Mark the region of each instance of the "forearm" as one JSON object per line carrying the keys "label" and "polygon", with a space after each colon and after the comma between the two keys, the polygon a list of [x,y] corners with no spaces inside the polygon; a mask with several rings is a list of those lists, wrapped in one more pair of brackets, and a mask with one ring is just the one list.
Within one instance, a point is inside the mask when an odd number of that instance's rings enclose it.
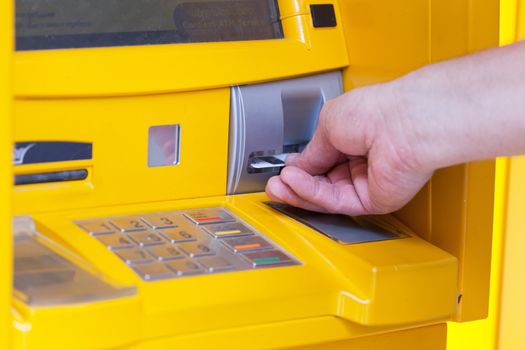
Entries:
{"label": "forearm", "polygon": [[412,73],[392,83],[397,92],[402,114],[407,120],[404,127],[411,128],[410,133],[414,138],[412,145],[418,149],[414,151],[419,163],[425,168],[437,168],[468,161],[525,153],[525,41],[511,46],[489,50],[470,56],[428,66]]}

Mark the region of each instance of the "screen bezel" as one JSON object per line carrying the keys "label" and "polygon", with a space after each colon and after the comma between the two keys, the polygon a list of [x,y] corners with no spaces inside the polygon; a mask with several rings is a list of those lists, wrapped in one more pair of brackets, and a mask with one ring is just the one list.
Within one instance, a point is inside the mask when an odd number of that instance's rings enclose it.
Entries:
{"label": "screen bezel", "polygon": [[[328,1],[308,0],[300,4],[283,0],[278,0],[284,39],[244,41],[136,46],[15,52],[14,72],[15,76],[14,89],[16,96],[22,98],[124,96],[199,90],[266,81],[343,68],[348,65],[348,56],[341,26],[329,28],[314,28],[309,11],[310,1],[332,3]],[[339,7],[335,6],[338,24],[340,16]]]}

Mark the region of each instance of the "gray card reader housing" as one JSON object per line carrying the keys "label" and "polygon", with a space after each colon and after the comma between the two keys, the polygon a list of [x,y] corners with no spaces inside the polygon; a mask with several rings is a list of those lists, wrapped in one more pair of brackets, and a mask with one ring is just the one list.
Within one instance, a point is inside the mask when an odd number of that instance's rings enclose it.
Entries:
{"label": "gray card reader housing", "polygon": [[283,160],[283,154],[301,151],[311,138],[316,128],[320,110],[325,101],[335,98],[343,93],[342,77],[340,71],[280,81],[259,84],[231,87],[231,94],[229,148],[229,157],[227,187],[227,194],[237,194],[263,191],[268,180],[272,176],[277,175],[284,164]]}

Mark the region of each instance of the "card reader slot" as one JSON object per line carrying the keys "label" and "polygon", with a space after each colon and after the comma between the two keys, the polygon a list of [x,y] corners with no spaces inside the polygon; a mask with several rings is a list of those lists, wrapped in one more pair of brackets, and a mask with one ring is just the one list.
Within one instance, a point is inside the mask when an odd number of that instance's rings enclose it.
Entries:
{"label": "card reader slot", "polygon": [[285,165],[286,154],[279,154],[281,155],[269,156],[265,156],[255,157],[251,158],[249,164],[248,169],[248,173],[257,173],[274,172],[278,173]]}
{"label": "card reader slot", "polygon": [[320,110],[324,102],[343,94],[342,78],[340,70],[305,77],[252,85],[235,86],[231,88],[228,173],[226,194],[236,194],[263,191],[269,178],[280,173],[284,165],[279,155],[284,154],[301,152],[312,137],[315,131]]}

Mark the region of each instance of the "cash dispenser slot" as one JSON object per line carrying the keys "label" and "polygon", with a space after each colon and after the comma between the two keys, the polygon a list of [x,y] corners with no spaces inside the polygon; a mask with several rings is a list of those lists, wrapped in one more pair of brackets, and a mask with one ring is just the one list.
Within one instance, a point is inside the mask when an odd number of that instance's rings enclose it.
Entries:
{"label": "cash dispenser slot", "polygon": [[88,176],[88,169],[76,169],[74,170],[69,170],[49,172],[42,172],[30,174],[25,174],[15,175],[15,185],[24,185],[46,183],[54,182],[73,181],[85,180]]}
{"label": "cash dispenser slot", "polygon": [[343,93],[341,73],[337,71],[328,73],[293,79],[267,83],[231,87],[230,125],[229,154],[227,193],[232,194],[255,192],[264,190],[265,184],[270,177],[278,174],[284,165],[287,154],[302,151],[313,135],[316,128],[320,110],[325,101],[334,98]]}

